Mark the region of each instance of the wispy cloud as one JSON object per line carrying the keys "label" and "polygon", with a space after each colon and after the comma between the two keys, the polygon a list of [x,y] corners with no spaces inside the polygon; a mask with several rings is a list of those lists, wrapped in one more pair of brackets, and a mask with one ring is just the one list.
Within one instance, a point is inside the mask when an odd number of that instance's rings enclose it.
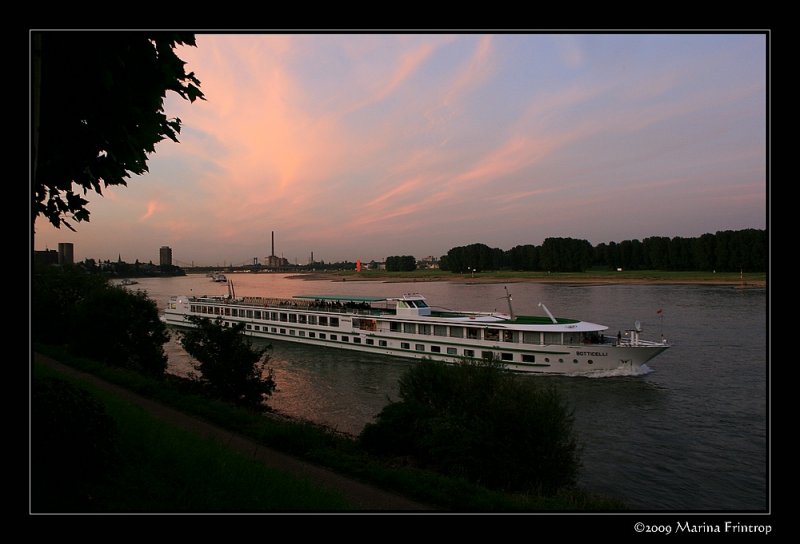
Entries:
{"label": "wispy cloud", "polygon": [[454,177],[452,183],[460,184],[465,182],[484,183],[490,183],[515,172],[537,161],[553,149],[555,142],[547,139],[538,139],[522,136],[515,136],[493,151],[479,160],[474,166]]}
{"label": "wispy cloud", "polygon": [[423,44],[402,56],[399,64],[386,82],[383,83],[366,102],[368,104],[382,101],[393,92],[408,79],[431,54],[435,48],[430,44]]}
{"label": "wispy cloud", "polygon": [[147,202],[147,207],[146,211],[139,219],[140,222],[146,221],[154,216],[156,212],[160,211],[164,209],[164,205],[160,202],[156,200],[151,200]]}
{"label": "wispy cloud", "polygon": [[464,93],[475,88],[488,79],[492,73],[492,37],[488,35],[480,37],[472,55],[455,77],[453,83],[446,92],[444,96],[443,102],[445,106],[449,106]]}

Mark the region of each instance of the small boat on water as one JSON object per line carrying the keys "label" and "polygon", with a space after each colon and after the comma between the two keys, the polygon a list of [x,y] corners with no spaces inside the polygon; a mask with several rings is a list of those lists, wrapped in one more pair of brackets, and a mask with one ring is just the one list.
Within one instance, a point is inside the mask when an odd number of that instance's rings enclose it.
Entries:
{"label": "small boat on water", "polygon": [[211,276],[211,280],[215,282],[220,282],[227,283],[227,279],[225,275],[221,273],[212,273]]}
{"label": "small boat on water", "polygon": [[245,296],[237,299],[230,283],[228,296],[173,296],[168,299],[163,319],[169,326],[194,327],[187,317],[197,316],[220,320],[225,327],[238,323],[245,323],[244,334],[255,337],[418,359],[426,358],[454,363],[466,359],[490,359],[502,362],[508,370],[533,373],[580,374],[594,371],[620,369],[636,372],[645,363],[670,347],[665,340],[657,342],[640,339],[641,327],[639,322],[632,328],[613,336],[605,334],[609,327],[574,319],[554,317],[543,304],[539,304],[547,316],[515,316],[511,307],[511,297],[506,290],[510,313],[450,310],[430,307],[423,295],[407,294],[397,297],[379,297],[336,295],[301,295],[286,299]]}
{"label": "small boat on water", "polygon": [[121,280],[120,285],[124,286],[128,286],[138,284],[138,281],[131,279],[126,278]]}

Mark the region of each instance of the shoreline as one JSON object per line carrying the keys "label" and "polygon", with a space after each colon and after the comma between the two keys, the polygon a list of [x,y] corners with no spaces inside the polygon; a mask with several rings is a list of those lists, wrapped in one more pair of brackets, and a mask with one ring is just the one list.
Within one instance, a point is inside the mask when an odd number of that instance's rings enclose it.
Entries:
{"label": "shoreline", "polygon": [[442,276],[409,277],[395,276],[380,276],[370,277],[332,273],[315,273],[290,274],[287,279],[307,281],[356,282],[409,283],[440,282],[446,282],[464,284],[531,283],[554,284],[603,285],[693,285],[726,286],[744,289],[766,288],[766,279],[750,279],[743,281],[738,278],[722,278],[718,279],[706,278],[668,278],[646,277],[634,278],[630,277],[620,278],[614,278],[598,276],[577,277],[573,276],[555,277],[531,277],[519,276],[497,277],[482,277],[466,278],[456,275],[452,277]]}

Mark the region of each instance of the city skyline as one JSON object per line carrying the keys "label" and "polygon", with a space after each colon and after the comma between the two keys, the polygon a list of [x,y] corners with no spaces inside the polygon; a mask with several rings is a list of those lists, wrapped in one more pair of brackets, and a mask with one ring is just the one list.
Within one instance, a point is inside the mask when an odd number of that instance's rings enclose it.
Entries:
{"label": "city skyline", "polygon": [[103,197],[89,193],[91,222],[75,224],[76,233],[36,221],[35,250],[74,242],[76,258],[114,259],[121,251],[129,261],[158,261],[160,246],[171,246],[176,262],[206,264],[261,262],[270,254],[270,231],[276,231],[276,255],[304,265],[312,251],[323,261],[379,261],[389,255],[440,256],[453,247],[477,242],[505,249],[522,244],[541,244],[546,237],[575,237],[597,243],[655,236],[694,236],[726,229],[766,228],[766,38],[764,34],[469,35],[200,35],[195,48],[183,47],[177,53],[197,75],[207,100],[190,104],[168,94],[165,114],[182,119],[181,143],[160,142],[149,161],[149,174],[132,177],[127,187],[107,188]]}

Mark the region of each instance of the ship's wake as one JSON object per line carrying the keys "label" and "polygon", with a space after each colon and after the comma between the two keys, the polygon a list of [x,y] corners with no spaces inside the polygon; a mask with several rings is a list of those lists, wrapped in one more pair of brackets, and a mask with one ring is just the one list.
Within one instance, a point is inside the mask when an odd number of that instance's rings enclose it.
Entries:
{"label": "ship's wake", "polygon": [[590,371],[584,374],[586,377],[593,378],[625,377],[642,376],[649,374],[655,370],[653,370],[645,364],[643,364],[639,367],[634,368],[626,365],[622,365],[614,369],[608,370],[604,370]]}

